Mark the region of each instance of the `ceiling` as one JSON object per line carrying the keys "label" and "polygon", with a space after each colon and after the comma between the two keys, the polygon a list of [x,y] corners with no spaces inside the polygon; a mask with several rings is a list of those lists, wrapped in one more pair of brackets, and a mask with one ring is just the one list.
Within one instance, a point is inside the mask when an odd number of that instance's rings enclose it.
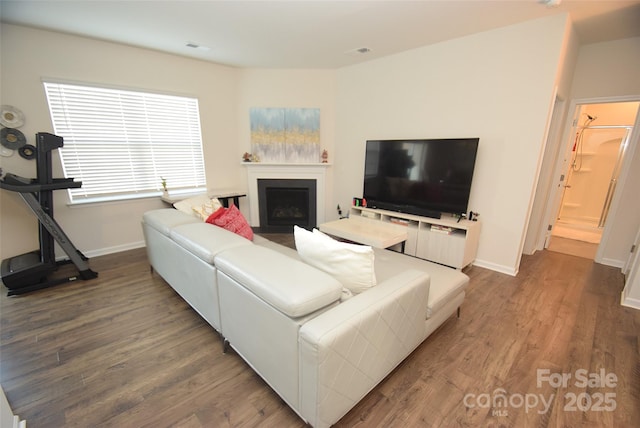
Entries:
{"label": "ceiling", "polygon": [[[47,1],[16,0],[0,0],[0,18],[5,22],[52,30],[166,52],[237,67],[274,68],[337,68],[385,56],[414,48],[555,14],[569,13],[582,44],[640,36],[640,1],[598,1],[546,0],[560,5],[551,8],[538,0],[456,0],[317,1],[170,0],[100,1],[51,0]],[[357,53],[360,48],[368,48],[371,52]],[[188,43],[199,45],[199,48],[187,47]]]}

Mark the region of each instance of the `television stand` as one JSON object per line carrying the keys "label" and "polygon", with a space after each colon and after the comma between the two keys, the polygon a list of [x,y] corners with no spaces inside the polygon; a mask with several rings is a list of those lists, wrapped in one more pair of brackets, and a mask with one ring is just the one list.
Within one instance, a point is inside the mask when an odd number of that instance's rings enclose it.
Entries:
{"label": "television stand", "polygon": [[[333,233],[326,227],[328,223],[320,225],[320,230],[327,233],[362,243],[383,248],[390,248],[408,255],[424,259],[458,269],[462,269],[472,263],[476,257],[481,225],[479,221],[462,220],[452,217],[443,216],[439,219],[378,209],[351,206],[348,221],[363,222],[360,226],[360,235],[369,235],[370,240],[380,228],[389,231],[403,229],[405,234],[395,232],[402,236],[406,239],[385,247],[366,242],[364,238],[352,235],[348,237],[344,231],[332,230],[341,234]],[[342,222],[346,220],[339,220],[331,223]]]}

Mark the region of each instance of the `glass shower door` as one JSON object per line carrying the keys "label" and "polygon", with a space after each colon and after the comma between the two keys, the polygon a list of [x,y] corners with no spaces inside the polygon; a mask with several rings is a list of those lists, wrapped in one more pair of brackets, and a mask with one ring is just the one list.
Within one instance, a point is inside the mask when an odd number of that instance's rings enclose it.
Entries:
{"label": "glass shower door", "polygon": [[628,143],[632,127],[624,126],[591,126],[581,130],[580,138],[576,138],[572,156],[572,160],[566,180],[564,193],[558,220],[563,223],[589,229],[603,228],[606,219]]}

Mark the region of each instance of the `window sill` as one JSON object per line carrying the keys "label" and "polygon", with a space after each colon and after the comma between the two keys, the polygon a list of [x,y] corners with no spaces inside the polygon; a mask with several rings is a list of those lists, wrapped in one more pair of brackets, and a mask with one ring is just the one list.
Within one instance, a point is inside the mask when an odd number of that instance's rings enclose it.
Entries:
{"label": "window sill", "polygon": [[171,203],[193,196],[200,194],[205,193],[206,189],[203,188],[199,189],[187,189],[171,191],[166,194],[160,191],[147,192],[135,194],[87,198],[73,201],[66,204],[67,206],[76,207],[100,204],[108,203],[129,202],[145,199],[156,198],[160,197],[164,202]]}

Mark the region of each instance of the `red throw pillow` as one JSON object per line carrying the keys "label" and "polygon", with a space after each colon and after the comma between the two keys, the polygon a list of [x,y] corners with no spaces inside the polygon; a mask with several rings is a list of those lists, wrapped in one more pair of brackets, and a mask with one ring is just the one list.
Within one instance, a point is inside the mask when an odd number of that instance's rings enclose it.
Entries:
{"label": "red throw pillow", "polygon": [[227,208],[226,208],[222,206],[219,208],[209,216],[206,220],[207,223],[214,224],[214,220],[218,218],[226,212]]}
{"label": "red throw pillow", "polygon": [[212,224],[216,225],[230,231],[240,235],[249,240],[253,240],[253,231],[245,218],[235,205],[232,204],[229,208],[222,207],[217,210],[207,218],[206,222]]}

